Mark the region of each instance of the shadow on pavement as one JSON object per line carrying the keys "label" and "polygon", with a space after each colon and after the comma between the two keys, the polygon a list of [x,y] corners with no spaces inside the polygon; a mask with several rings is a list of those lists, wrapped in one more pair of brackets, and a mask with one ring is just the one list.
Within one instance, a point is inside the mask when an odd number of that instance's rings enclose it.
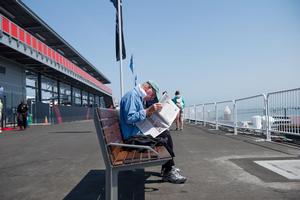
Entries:
{"label": "shadow on pavement", "polygon": [[[145,177],[145,183],[147,184],[158,183],[162,183],[164,182],[161,177],[161,174],[156,172],[151,172],[147,171],[147,173],[146,171],[144,175]],[[146,180],[152,176],[155,177],[159,177],[157,179],[153,180]],[[159,189],[154,189],[157,190]]]}
{"label": "shadow on pavement", "polygon": [[[100,200],[105,199],[105,170],[90,170],[83,178],[70,192],[63,200]],[[119,183],[118,185],[119,189],[118,196],[119,194],[119,199],[124,200],[130,200],[134,199],[139,200],[145,200],[145,175],[144,170],[137,170],[135,171],[123,171],[119,172]]]}
{"label": "shadow on pavement", "polygon": [[55,131],[51,132],[47,132],[50,133],[68,133],[72,134],[81,133],[94,133],[91,131]]}

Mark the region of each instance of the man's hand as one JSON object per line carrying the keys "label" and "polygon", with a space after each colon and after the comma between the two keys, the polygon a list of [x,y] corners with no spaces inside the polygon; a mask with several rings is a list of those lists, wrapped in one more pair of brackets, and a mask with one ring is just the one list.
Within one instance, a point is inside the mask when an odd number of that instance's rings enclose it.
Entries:
{"label": "man's hand", "polygon": [[162,108],[162,104],[160,103],[156,103],[150,106],[150,107],[146,109],[146,113],[147,117],[150,117],[153,113],[161,110]]}
{"label": "man's hand", "polygon": [[182,107],[180,103],[176,103],[176,104],[181,110],[181,106]]}

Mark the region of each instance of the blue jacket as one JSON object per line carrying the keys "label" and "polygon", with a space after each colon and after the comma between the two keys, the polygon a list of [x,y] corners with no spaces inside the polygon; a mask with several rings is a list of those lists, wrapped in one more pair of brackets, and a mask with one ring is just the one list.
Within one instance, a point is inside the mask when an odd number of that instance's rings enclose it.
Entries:
{"label": "blue jacket", "polygon": [[123,137],[125,140],[133,136],[138,134],[142,134],[136,125],[137,122],[141,121],[146,119],[146,112],[143,106],[142,94],[140,90],[139,91],[139,86],[136,86],[133,90],[126,93],[122,98],[120,104],[120,122],[121,130]]}

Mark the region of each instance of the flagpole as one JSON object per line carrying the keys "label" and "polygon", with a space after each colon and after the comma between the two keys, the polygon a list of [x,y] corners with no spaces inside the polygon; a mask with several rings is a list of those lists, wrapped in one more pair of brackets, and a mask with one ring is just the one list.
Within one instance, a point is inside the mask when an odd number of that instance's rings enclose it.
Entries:
{"label": "flagpole", "polygon": [[120,60],[119,60],[120,76],[120,96],[121,94],[120,98],[122,98],[123,94],[123,71],[122,62],[123,58],[122,49],[122,31],[121,33],[122,29],[121,28],[122,24],[120,8],[121,8],[120,1],[122,0],[117,0],[118,2],[118,19],[119,23],[118,24],[119,40],[119,56]]}
{"label": "flagpole", "polygon": [[133,85],[135,88],[135,71],[133,65],[133,53],[131,56],[132,68],[133,81]]}

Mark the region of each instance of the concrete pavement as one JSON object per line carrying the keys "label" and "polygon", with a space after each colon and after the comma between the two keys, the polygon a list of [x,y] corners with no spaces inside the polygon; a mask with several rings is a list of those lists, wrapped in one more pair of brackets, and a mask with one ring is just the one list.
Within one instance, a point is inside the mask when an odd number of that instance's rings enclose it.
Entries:
{"label": "concrete pavement", "polygon": [[[300,180],[290,180],[254,163],[255,160],[286,159],[300,159],[300,149],[270,142],[266,142],[240,135],[236,136],[220,131],[211,130],[197,125],[187,125],[183,131],[170,131],[173,137],[176,155],[176,165],[182,169],[184,175],[188,177],[186,184],[178,185],[162,182],[159,176],[160,167],[148,168],[144,171],[126,172],[120,174],[119,181],[120,185],[119,192],[120,199],[175,200],[189,199],[193,200],[204,199],[216,200],[221,199],[239,200],[268,199],[276,200],[289,199],[300,199]],[[46,126],[34,126],[24,131],[11,131],[0,134],[0,200],[25,199],[31,200],[40,199],[46,200],[59,199],[84,199],[89,200],[104,199],[105,167],[101,155],[94,126],[92,121],[77,122]]]}

